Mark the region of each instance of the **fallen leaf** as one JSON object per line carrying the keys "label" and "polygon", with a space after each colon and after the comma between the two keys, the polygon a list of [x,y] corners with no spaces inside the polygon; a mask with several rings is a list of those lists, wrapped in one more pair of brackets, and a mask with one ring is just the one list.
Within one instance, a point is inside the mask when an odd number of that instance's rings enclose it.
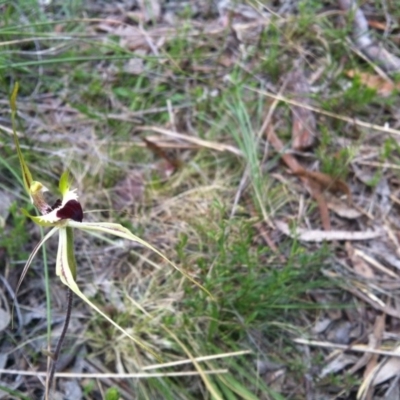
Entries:
{"label": "fallen leaf", "polygon": [[[367,378],[363,382],[360,387],[357,394],[357,399],[363,399],[366,397],[368,389],[375,386],[380,384],[400,374],[400,357],[389,357],[391,358],[385,359],[375,366],[370,372]],[[397,353],[400,352],[400,345],[396,350]]]}
{"label": "fallen leaf", "polygon": [[[316,136],[316,121],[313,112],[309,109],[292,105],[291,107],[292,115],[292,148],[299,150],[303,150],[309,148],[314,144]],[[301,67],[297,66],[287,75],[287,89],[293,93],[292,99],[303,104],[310,105],[309,95],[310,93],[310,87]]]}
{"label": "fallen leaf", "polygon": [[290,237],[295,238],[301,241],[311,242],[334,241],[342,240],[343,241],[351,241],[370,240],[384,235],[385,231],[382,229],[378,229],[374,231],[334,231],[314,230],[310,230],[301,228],[297,228],[291,229],[287,223],[283,221],[278,220],[274,222],[276,226],[281,232]]}
{"label": "fallen leaf", "polygon": [[9,210],[12,204],[16,197],[9,192],[2,189],[0,189],[0,228],[4,228],[5,226],[6,221],[9,215]]}
{"label": "fallen leaf", "polygon": [[[380,263],[374,258],[370,256],[364,252],[358,249],[354,251],[357,257],[361,258],[370,265],[374,267],[379,271],[395,279],[396,280],[398,280],[398,276],[397,274]],[[397,283],[394,281],[392,281],[392,283]]]}
{"label": "fallen leaf", "polygon": [[363,215],[361,212],[339,199],[335,197],[332,196],[327,199],[328,208],[334,212],[334,213],[343,218],[350,219],[356,219]]}
{"label": "fallen leaf", "polygon": [[342,320],[337,321],[330,326],[329,332],[327,332],[326,337],[330,342],[334,343],[345,344],[349,344],[351,340],[350,335],[354,325],[350,322],[342,319]]}
{"label": "fallen leaf", "polygon": [[329,318],[325,318],[317,320],[312,329],[312,332],[315,334],[320,334],[327,330],[330,324],[331,326],[332,320]]}
{"label": "fallen leaf", "polygon": [[345,248],[348,256],[351,261],[354,271],[359,275],[367,279],[371,279],[375,277],[373,270],[368,264],[367,262],[363,260],[360,256],[357,255],[354,248],[351,243],[347,241],[345,244]]}
{"label": "fallen leaf", "polygon": [[71,399],[80,399],[83,397],[83,393],[80,385],[79,384],[77,379],[74,379],[70,380],[60,380],[60,387],[64,393],[66,395]]}
{"label": "fallen leaf", "polygon": [[281,393],[282,393],[282,389],[285,382],[286,374],[286,369],[284,368],[276,371],[268,372],[265,376],[265,380],[268,386],[269,387],[276,392]]}
{"label": "fallen leaf", "polygon": [[168,171],[167,175],[169,176],[171,175],[179,169],[181,168],[182,164],[182,163],[178,158],[170,156],[167,152],[155,143],[156,142],[151,141],[144,137],[141,138],[145,142],[147,147],[156,155],[165,161],[163,164],[164,168],[164,172]]}
{"label": "fallen leaf", "polygon": [[[376,347],[379,348],[382,342],[382,338],[385,328],[386,316],[385,314],[377,315],[374,326],[373,335],[375,337]],[[363,376],[366,381],[375,368],[377,364],[379,355],[373,354],[367,364]],[[365,395],[366,400],[372,400],[373,390],[373,385],[368,385],[366,390]]]}
{"label": "fallen leaf", "polygon": [[161,15],[161,6],[159,1],[157,0],[138,0],[138,4],[141,10],[142,18],[143,22],[154,22],[158,21]]}
{"label": "fallen leaf", "polygon": [[10,313],[2,308],[0,308],[0,332],[6,329],[10,323],[11,319]]}
{"label": "fallen leaf", "polygon": [[395,89],[400,89],[400,85],[396,84],[392,81],[384,78],[380,76],[371,74],[370,73],[362,72],[355,70],[346,70],[346,75],[351,78],[355,78],[355,77],[359,79],[361,83],[369,88],[374,89],[380,96],[385,97],[390,96]]}
{"label": "fallen leaf", "polygon": [[319,375],[319,378],[322,378],[330,374],[339,372],[349,365],[350,364],[354,364],[358,358],[353,355],[348,354],[341,352],[324,367]]}
{"label": "fallen leaf", "polygon": [[256,367],[257,373],[261,375],[266,373],[269,372],[278,370],[283,368],[284,367],[282,364],[271,361],[266,355],[264,360],[257,359],[255,363]]}
{"label": "fallen leaf", "polygon": [[141,49],[137,49],[134,53],[138,55],[138,57],[133,58],[129,59],[127,63],[126,62],[123,68],[124,72],[125,72],[132,75],[139,75],[143,73],[144,69],[144,60],[142,56],[143,56],[148,52],[145,50]]}
{"label": "fallen leaf", "polygon": [[373,28],[384,31],[387,29],[387,25],[386,23],[374,20],[368,20],[368,25]]}

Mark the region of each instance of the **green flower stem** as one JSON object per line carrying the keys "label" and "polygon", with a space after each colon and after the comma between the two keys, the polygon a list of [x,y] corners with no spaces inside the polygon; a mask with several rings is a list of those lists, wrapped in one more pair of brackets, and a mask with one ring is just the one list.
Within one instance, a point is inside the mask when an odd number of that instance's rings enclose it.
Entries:
{"label": "green flower stem", "polygon": [[66,316],[61,334],[58,340],[55,351],[53,355],[52,365],[46,387],[46,393],[49,394],[52,387],[52,384],[54,377],[56,371],[57,363],[63,342],[68,329],[71,314],[72,310],[72,305],[73,293],[71,289],[67,287],[67,305]]}
{"label": "green flower stem", "polygon": [[76,280],[77,271],[76,262],[74,251],[73,229],[74,228],[68,227],[66,227],[67,237],[67,252],[68,264],[72,274],[74,280]]}

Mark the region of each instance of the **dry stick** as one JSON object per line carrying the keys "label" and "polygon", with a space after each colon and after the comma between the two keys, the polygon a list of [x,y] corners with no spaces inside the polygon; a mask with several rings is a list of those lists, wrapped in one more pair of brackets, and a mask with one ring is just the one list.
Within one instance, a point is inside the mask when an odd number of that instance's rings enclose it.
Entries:
{"label": "dry stick", "polygon": [[55,351],[52,358],[53,360],[48,381],[46,387],[46,393],[49,393],[49,389],[51,388],[54,377],[56,371],[57,363],[63,342],[68,329],[71,314],[72,310],[72,305],[73,293],[72,291],[68,286],[67,291],[67,303],[66,316],[61,334],[57,343]]}

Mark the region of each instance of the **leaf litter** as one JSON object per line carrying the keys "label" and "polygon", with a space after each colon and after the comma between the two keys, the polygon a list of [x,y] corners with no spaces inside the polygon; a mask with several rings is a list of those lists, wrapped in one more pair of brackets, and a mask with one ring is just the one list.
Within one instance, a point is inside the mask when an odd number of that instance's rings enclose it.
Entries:
{"label": "leaf litter", "polygon": [[[395,382],[398,371],[398,349],[395,343],[398,327],[394,321],[400,318],[398,286],[400,225],[397,200],[399,181],[396,172],[386,165],[398,166],[396,129],[385,124],[384,113],[395,115],[390,106],[378,110],[376,119],[370,118],[370,108],[359,118],[355,111],[319,108],[311,99],[317,94],[328,99],[330,94],[318,92],[320,81],[306,78],[316,72],[314,66],[307,63],[288,65],[289,83],[281,95],[276,82],[265,71],[253,73],[259,81],[269,80],[264,91],[272,91],[277,105],[266,128],[264,139],[275,152],[269,151],[287,166],[275,163],[271,170],[273,179],[280,175],[279,183],[297,195],[270,217],[275,230],[264,231],[262,222],[256,226],[266,242],[278,252],[284,236],[305,243],[305,248],[312,253],[322,241],[331,244],[332,262],[324,272],[341,291],[331,290],[318,296],[311,289],[309,295],[320,303],[353,304],[355,313],[326,311],[310,332],[311,340],[298,340],[312,355],[315,347],[335,349],[324,353],[323,364],[314,376],[310,370],[312,384],[307,393],[314,392],[319,380],[349,372],[363,380],[358,391],[359,398],[367,398],[389,390],[388,381]],[[195,17],[187,21],[187,37],[193,47],[206,44],[211,40],[227,51],[222,54],[209,53],[207,59],[188,66],[174,65],[177,69],[200,73],[203,79],[215,73],[214,81],[223,80],[236,64],[250,72],[260,59],[252,60],[253,49],[262,38],[263,29],[271,25],[271,16],[278,16],[276,27],[284,27],[288,39],[293,39],[287,25],[295,14],[287,3],[280,2],[281,9],[260,10],[250,6],[220,2],[215,13],[200,21]],[[131,58],[124,64],[124,72],[131,75],[153,77],[148,68],[151,57],[157,56],[159,65],[166,66],[170,61],[164,52],[180,33],[176,24],[180,16],[162,1],[138,2],[135,12],[113,8],[102,20],[88,27],[89,32],[101,35],[104,42],[117,37],[119,47],[130,52]],[[353,47],[346,47],[354,52],[358,67],[344,70],[347,76],[385,97],[390,97],[397,88],[391,74],[398,69],[397,57],[377,45],[368,28],[377,24],[365,18],[363,10],[350,1],[339,1],[336,7],[345,11],[344,18],[349,18],[353,7],[354,18],[351,22]],[[233,141],[205,138],[192,130],[155,122],[148,118],[133,131],[161,135],[145,144],[155,156],[155,168],[173,170],[166,178],[172,180],[180,168],[170,156],[163,155],[162,138],[167,137],[171,146],[189,147],[192,155],[205,151],[216,157],[232,157],[235,163],[246,155]],[[322,132],[324,127],[332,131],[343,129],[351,145],[355,144],[357,155],[342,167],[348,172],[345,179],[322,168],[321,160],[316,158],[316,150],[324,138]],[[146,173],[136,166],[113,185],[111,200],[113,207],[133,213],[145,203],[148,192]],[[193,202],[203,215],[207,214],[209,198],[203,193],[203,198],[182,197],[170,202],[174,206],[160,205],[149,213],[167,224],[172,231],[194,209],[188,206]],[[293,386],[290,375],[284,368],[273,372],[264,361],[258,367],[267,365],[264,379],[279,392],[289,393]],[[49,125],[66,130],[67,118],[58,105],[47,116]],[[314,63],[324,65],[320,57],[299,40],[301,59],[312,54]],[[290,130],[291,142],[285,138],[283,105],[289,108],[291,117],[286,129]],[[107,260],[118,259],[122,254],[111,247],[106,249]],[[349,82],[327,72],[325,78],[335,80],[345,88]],[[52,134],[47,136],[56,144],[65,140],[65,135]],[[373,64],[374,74],[363,71],[365,59]],[[340,140],[332,139],[332,147],[340,148]],[[391,146],[391,154],[383,155],[384,146]],[[157,238],[164,243],[172,243],[165,235]],[[103,287],[110,299],[113,287]],[[257,216],[258,211],[254,206],[250,211],[253,218]],[[116,116],[130,118],[127,111]],[[74,123],[74,115],[67,120],[70,125]],[[229,84],[226,79],[217,89]],[[176,78],[172,72],[165,80]],[[393,117],[389,124],[398,124]],[[153,226],[152,234],[159,235]],[[31,307],[38,307],[34,300]],[[363,324],[363,332],[357,330]]]}

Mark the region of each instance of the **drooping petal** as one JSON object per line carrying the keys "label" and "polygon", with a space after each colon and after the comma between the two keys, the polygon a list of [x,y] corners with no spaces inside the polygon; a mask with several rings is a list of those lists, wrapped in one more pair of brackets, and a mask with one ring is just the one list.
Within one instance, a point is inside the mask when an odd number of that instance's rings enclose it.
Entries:
{"label": "drooping petal", "polygon": [[67,240],[66,229],[67,228],[63,227],[59,229],[59,238],[57,255],[56,262],[56,275],[60,277],[63,272],[62,268],[64,264],[67,267],[68,264],[67,261],[63,262],[63,257],[64,247],[65,249],[65,254],[66,252],[66,244]]}
{"label": "drooping petal", "polygon": [[58,228],[54,228],[48,232],[39,242],[34,248],[27,261],[24,267],[17,285],[15,292],[15,296],[16,296],[19,290],[21,284],[31,264],[33,259],[39,250],[46,241],[56,232]]}
{"label": "drooping petal", "polygon": [[151,250],[158,255],[167,262],[174,268],[177,270],[189,280],[209,295],[213,300],[213,297],[210,292],[194,279],[185,272],[179,268],[160,252],[155,248],[148,243],[132,233],[126,228],[119,224],[113,223],[101,222],[91,223],[77,222],[70,220],[68,222],[68,226],[80,229],[89,232],[101,232],[105,233],[126,239],[131,241],[139,243]]}
{"label": "drooping petal", "polygon": [[57,214],[53,212],[53,211],[48,214],[47,213],[44,217],[43,215],[38,216],[34,216],[28,213],[28,211],[24,209],[21,209],[21,211],[24,215],[28,217],[39,226],[47,227],[56,226],[58,222],[62,221],[55,215]]}
{"label": "drooping petal", "polygon": [[132,336],[124,329],[110,318],[93,303],[81,292],[74,279],[68,260],[68,249],[67,228],[61,228],[60,231],[58,251],[57,255],[56,274],[60,277],[61,281],[92,308],[125,335],[129,337],[134,342],[150,353],[159,360],[159,356],[139,340]]}

